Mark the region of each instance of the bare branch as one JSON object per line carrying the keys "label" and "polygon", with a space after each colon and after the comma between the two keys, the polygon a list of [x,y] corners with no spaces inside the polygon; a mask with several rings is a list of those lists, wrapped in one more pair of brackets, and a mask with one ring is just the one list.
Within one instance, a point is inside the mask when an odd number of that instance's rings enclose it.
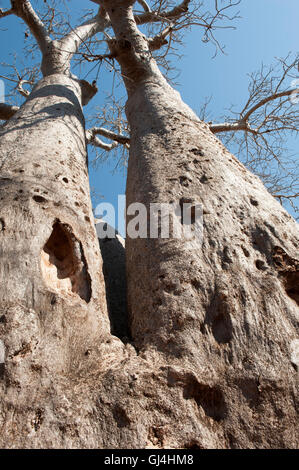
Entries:
{"label": "bare branch", "polygon": [[152,51],[160,49],[162,46],[168,44],[168,42],[166,38],[169,34],[170,35],[173,30],[173,26],[171,23],[171,25],[167,27],[160,33],[154,37],[153,38],[149,38],[148,43],[149,45],[149,49]]}
{"label": "bare branch", "polygon": [[165,12],[155,11],[150,11],[139,15],[135,15],[135,20],[138,25],[153,22],[159,22],[162,20],[172,20],[178,18],[188,11],[189,4],[191,3],[191,0],[184,0],[178,5],[170,10]]}
{"label": "bare branch", "polygon": [[[249,97],[241,112],[231,110],[231,114],[223,117],[223,122],[219,123],[208,122],[210,129],[214,134],[219,134],[224,144],[232,149],[232,150],[248,168],[260,177],[270,192],[282,202],[288,202],[296,212],[295,204],[298,199],[299,184],[298,175],[298,156],[291,155],[288,146],[288,138],[299,138],[299,111],[297,103],[298,89],[289,89],[291,84],[294,88],[297,82],[294,78],[298,77],[298,69],[299,57],[295,56],[292,61],[288,55],[287,59],[278,59],[278,65],[267,68],[263,66],[260,71],[251,75],[251,80],[249,86]],[[292,100],[293,95],[296,99]]]}
{"label": "bare branch", "polygon": [[20,80],[17,87],[18,92],[23,96],[27,98],[30,94],[31,93],[27,90],[23,88],[23,84],[26,83],[31,83],[26,80]]}
{"label": "bare branch", "polygon": [[21,18],[22,18],[29,28],[34,36],[43,54],[47,51],[47,46],[51,43],[51,39],[43,23],[37,14],[34,10],[29,0],[12,0],[12,7],[15,14]]}
{"label": "bare branch", "polygon": [[251,132],[255,134],[259,131],[256,130],[251,128],[249,124],[247,123],[242,120],[234,123],[230,123],[224,122],[226,123],[212,124],[214,123],[209,124],[210,129],[212,133],[216,134],[218,133],[229,132],[242,131]]}
{"label": "bare branch", "polygon": [[279,98],[281,98],[285,96],[290,96],[293,92],[293,90],[288,90],[286,91],[274,94],[265,98],[259,102],[254,106],[242,117],[242,121],[246,122],[253,113],[266,104]]}
{"label": "bare branch", "polygon": [[[112,150],[114,148],[119,144],[125,145],[129,145],[130,141],[129,137],[122,134],[118,134],[107,129],[100,127],[94,127],[86,131],[86,136],[87,142],[99,147],[103,148],[108,146],[108,150]],[[106,144],[95,136],[100,135],[106,138],[113,140],[112,144]]]}
{"label": "bare branch", "polygon": [[19,107],[17,106],[9,105],[4,103],[0,103],[0,120],[8,121],[19,109]]}
{"label": "bare branch", "polygon": [[118,146],[118,142],[113,141],[111,144],[108,144],[104,142],[100,139],[98,137],[94,136],[91,140],[86,143],[92,144],[95,147],[101,148],[101,149],[106,151],[110,151],[114,149]]}
{"label": "bare branch", "polygon": [[0,8],[0,18],[2,18],[8,16],[12,14],[14,14],[14,12],[13,8],[12,8],[8,10],[4,11]]}
{"label": "bare branch", "polygon": [[137,2],[141,5],[145,12],[146,12],[150,13],[151,11],[150,7],[149,6],[145,0],[137,0]]}
{"label": "bare branch", "polygon": [[111,59],[115,58],[115,55],[110,53],[111,54],[95,54],[97,55],[91,54],[87,54],[83,53],[82,56],[83,58],[89,62],[100,61],[107,59]]}
{"label": "bare branch", "polygon": [[74,29],[63,38],[60,41],[60,49],[69,54],[69,60],[71,59],[72,55],[78,51],[79,47],[89,39],[99,32],[104,32],[110,23],[109,19],[103,9],[100,8],[98,13],[93,18],[89,19]]}

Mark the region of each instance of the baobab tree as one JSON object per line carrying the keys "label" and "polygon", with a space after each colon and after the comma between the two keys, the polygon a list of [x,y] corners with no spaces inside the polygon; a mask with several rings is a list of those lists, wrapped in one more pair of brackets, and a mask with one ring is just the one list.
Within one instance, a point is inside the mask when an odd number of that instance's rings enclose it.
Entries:
{"label": "baobab tree", "polygon": [[[296,360],[298,309],[298,228],[295,221],[267,191],[259,179],[244,167],[215,136],[217,125],[201,121],[163,77],[151,52],[164,44],[171,33],[190,21],[188,0],[168,8],[162,1],[151,7],[144,1],[137,2],[145,11],[136,15],[134,0],[98,0],[99,10],[94,17],[54,41],[28,0],[13,0],[9,10],[0,12],[2,17],[13,14],[22,18],[34,36],[42,54],[41,69],[43,75],[19,110],[2,104],[0,117],[7,121],[0,131],[1,191],[0,219],[1,267],[1,357],[1,447],[169,447],[173,448],[296,447]],[[194,238],[191,243],[175,238],[126,238],[126,259],[131,341],[124,342],[110,334],[101,259],[92,217],[86,160],[86,140],[102,145],[96,137],[99,133],[129,147],[127,202],[129,216],[131,203],[142,203],[147,211],[153,203],[186,203],[192,208],[203,207],[203,239]],[[126,112],[130,130],[130,137],[95,128],[85,133],[82,107],[96,92],[95,86],[70,74],[70,62],[82,44],[109,28],[105,36],[110,50],[107,54],[85,53],[86,60],[112,58],[119,63],[127,94]],[[148,23],[161,23],[161,30],[151,39],[141,32],[139,26]],[[233,125],[251,133],[248,108]],[[212,24],[202,22],[208,34],[213,32]],[[216,18],[222,15],[216,3]]]}

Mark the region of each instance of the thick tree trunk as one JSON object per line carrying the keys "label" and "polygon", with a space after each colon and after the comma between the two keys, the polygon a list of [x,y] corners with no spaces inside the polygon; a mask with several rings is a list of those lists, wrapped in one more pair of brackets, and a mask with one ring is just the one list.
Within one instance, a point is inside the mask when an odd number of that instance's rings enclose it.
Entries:
{"label": "thick tree trunk", "polygon": [[[106,5],[117,37],[111,44],[120,62],[128,91],[127,113],[132,131],[127,191],[128,204],[141,201],[148,208],[154,202],[202,204],[204,209],[204,237],[188,243],[174,239],[127,239],[128,303],[134,344],[124,344],[110,335],[101,262],[89,199],[84,130],[78,82],[56,73],[47,77],[38,84],[25,104],[1,130],[0,265],[0,393],[1,447],[207,448],[296,447],[298,442],[296,426],[296,387],[298,360],[298,263],[295,259],[299,243],[298,230],[294,221],[267,192],[259,180],[245,169],[223,146],[165,82],[150,54],[146,40],[138,32],[129,6],[133,1],[107,0]],[[113,258],[111,244],[106,248],[107,259]]]}
{"label": "thick tree trunk", "polygon": [[[189,443],[201,447],[297,447],[298,433],[296,423],[298,340],[299,265],[298,256],[299,237],[297,224],[266,190],[260,181],[232,156],[165,81],[151,58],[145,39],[138,31],[132,17],[132,10],[116,1],[106,5],[116,36],[110,48],[117,54],[128,91],[127,114],[131,131],[131,138],[127,185],[127,205],[137,202],[145,204],[149,214],[150,203],[189,203],[203,205],[204,228],[203,240],[195,239],[192,243],[176,239],[149,238],[132,239],[127,235],[126,249],[128,304],[131,321],[131,333],[140,355],[151,358],[163,357],[168,363],[168,385],[181,390],[183,398],[174,403],[181,410],[180,423],[186,421],[186,404],[189,400],[190,426]],[[178,426],[176,445],[184,439],[187,446],[186,423]],[[173,443],[173,431],[164,430],[160,432]]]}
{"label": "thick tree trunk", "polygon": [[[92,215],[87,170],[84,121],[81,105],[81,90],[79,82],[62,75],[49,75],[37,85],[24,105],[1,130],[0,151],[0,184],[1,189],[0,212],[0,331],[1,345],[4,350],[0,381],[1,411],[1,424],[0,447],[61,446],[64,441],[63,429],[63,409],[68,406],[66,397],[72,390],[71,382],[77,377],[98,369],[100,358],[99,348],[109,335],[109,324],[107,312],[101,258]],[[69,424],[75,420],[70,413],[64,412]],[[82,409],[77,412],[79,421],[84,409],[84,403]]]}
{"label": "thick tree trunk", "polygon": [[[129,99],[127,107],[131,130],[131,144],[127,188],[127,203],[142,202],[148,209],[151,202],[192,201],[203,205],[204,228],[202,246],[200,240],[187,243],[183,240],[147,239],[132,240],[128,237],[126,242],[128,299],[131,318],[132,336],[139,348],[156,348],[174,359],[181,359],[186,366],[196,371],[197,380],[190,394],[204,411],[207,428],[224,431],[227,447],[298,447],[296,408],[298,379],[296,357],[291,357],[298,345],[299,264],[298,257],[298,226],[266,190],[258,179],[245,169],[210,132],[206,126],[190,115],[184,106],[162,87],[147,83],[141,85]],[[209,389],[206,407],[201,404],[207,389]]]}

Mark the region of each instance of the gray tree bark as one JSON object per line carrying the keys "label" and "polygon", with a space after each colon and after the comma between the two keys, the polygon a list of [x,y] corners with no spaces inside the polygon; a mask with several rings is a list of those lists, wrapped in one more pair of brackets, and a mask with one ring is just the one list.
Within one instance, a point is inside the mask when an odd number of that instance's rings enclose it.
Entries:
{"label": "gray tree bark", "polygon": [[46,77],[37,85],[24,105],[1,130],[0,151],[0,179],[1,191],[0,214],[0,251],[1,255],[0,272],[0,302],[1,308],[0,335],[4,353],[0,384],[1,406],[1,428],[0,447],[62,446],[63,426],[63,412],[69,422],[80,418],[84,408],[80,409],[80,401],[73,418],[67,413],[68,404],[67,393],[71,391],[75,377],[84,376],[98,369],[98,364],[101,360],[100,346],[107,340],[109,329],[101,258],[92,214],[88,178],[84,122],[82,111],[80,82],[64,75],[54,74]]}
{"label": "gray tree bark", "polygon": [[[133,342],[125,344],[110,334],[101,259],[92,217],[87,176],[84,123],[81,106],[83,83],[68,76],[68,67],[61,69],[61,59],[46,36],[42,42],[44,79],[38,84],[26,102],[1,129],[0,154],[0,260],[0,404],[0,446],[7,448],[295,448],[298,442],[296,415],[298,368],[298,228],[295,222],[268,193],[259,180],[245,169],[223,146],[165,81],[151,56],[148,40],[138,32],[132,13],[132,1],[104,0],[116,37],[109,45],[120,63],[128,92],[127,113],[131,129],[131,138],[126,203],[141,202],[148,208],[154,202],[202,204],[204,208],[204,235],[202,244],[197,240],[191,243],[173,239],[126,239],[126,256],[129,312]],[[113,245],[108,241],[106,257],[114,259],[109,251]]]}
{"label": "gray tree bark", "polygon": [[[176,447],[190,442],[199,447],[298,447],[296,413],[298,374],[298,299],[299,271],[298,250],[299,243],[298,226],[293,219],[266,190],[259,179],[248,171],[221,143],[182,101],[178,93],[167,84],[151,55],[148,42],[138,30],[133,18],[132,2],[104,2],[117,38],[109,43],[120,64],[128,94],[126,109],[131,131],[130,153],[127,184],[127,205],[141,201],[149,211],[151,203],[186,202],[203,205],[204,223],[203,243],[196,239],[191,243],[175,239],[126,239],[128,302],[132,336],[140,354],[152,359],[162,357],[168,362],[168,387],[180,389],[184,400],[174,404],[181,409],[180,425],[170,420],[179,437],[164,426],[160,431],[164,439]],[[188,439],[185,431],[192,428]],[[185,422],[189,413],[189,427]]]}

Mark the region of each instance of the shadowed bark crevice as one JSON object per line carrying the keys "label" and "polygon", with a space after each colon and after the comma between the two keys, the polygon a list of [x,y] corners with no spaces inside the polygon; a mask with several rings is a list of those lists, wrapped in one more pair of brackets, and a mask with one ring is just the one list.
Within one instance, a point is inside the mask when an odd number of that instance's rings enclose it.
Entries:
{"label": "shadowed bark crevice", "polygon": [[104,274],[107,304],[111,327],[111,333],[126,342],[131,338],[127,308],[127,295],[125,257],[125,251],[124,240],[117,234],[114,238],[99,238],[99,243],[103,261],[103,274]]}
{"label": "shadowed bark crevice", "polygon": [[286,292],[299,306],[299,261],[295,259],[290,257],[280,246],[275,246],[273,252],[273,258],[274,264],[276,268],[279,273],[283,283],[285,287]]}

